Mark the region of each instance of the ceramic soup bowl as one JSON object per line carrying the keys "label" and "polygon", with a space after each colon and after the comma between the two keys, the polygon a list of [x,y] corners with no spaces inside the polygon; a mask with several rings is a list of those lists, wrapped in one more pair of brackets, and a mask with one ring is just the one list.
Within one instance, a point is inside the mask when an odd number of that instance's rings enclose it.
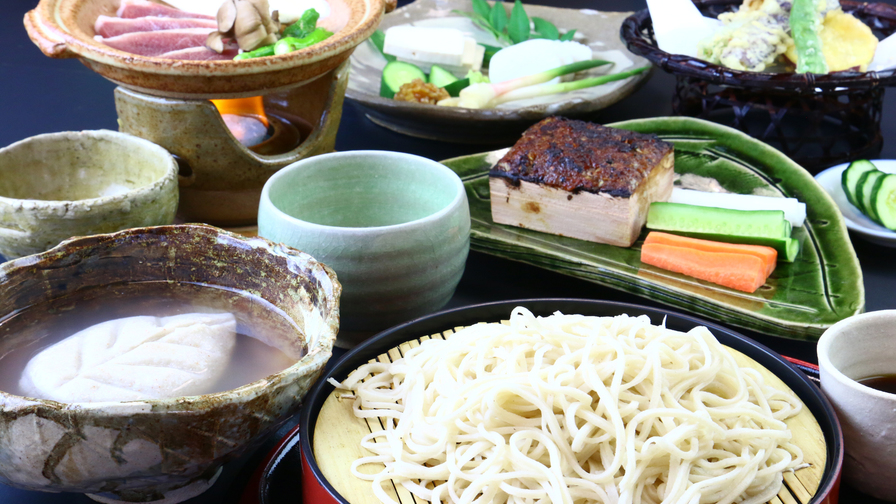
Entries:
{"label": "ceramic soup bowl", "polygon": [[469,249],[470,215],[465,189],[459,177],[444,165],[418,156],[388,151],[352,151],[318,156],[294,163],[273,175],[263,188],[259,209],[258,230],[260,236],[301,249],[334,269],[344,288],[341,308],[342,324],[337,345],[349,347],[383,328],[432,312],[444,306],[451,297],[462,275]]}
{"label": "ceramic soup bowl", "polygon": [[[340,286],[331,270],[299,251],[258,238],[245,238],[206,225],[179,225],[136,229],[70,240],[49,251],[0,264],[0,408],[0,482],[29,490],[86,493],[97,501],[180,502],[201,493],[213,483],[224,463],[242,454],[296,413],[301,401],[328,361],[338,327]],[[273,373],[224,391],[163,399],[68,403],[25,396],[12,391],[22,384],[14,356],[25,350],[35,353],[52,342],[49,327],[70,334],[101,309],[111,319],[147,313],[151,309],[184,305],[234,313],[239,333],[252,334],[256,340],[249,344],[270,347],[284,353],[286,365]],[[227,374],[242,372],[236,351],[225,370]],[[238,328],[243,324],[255,326],[251,331]]]}
{"label": "ceramic soup bowl", "polygon": [[853,487],[882,500],[896,503],[896,394],[877,389],[862,382],[869,378],[878,377],[896,378],[896,309],[866,313],[848,318],[834,325],[823,334],[818,343],[818,357],[822,389],[833,404],[843,428],[845,454],[844,463],[844,477]]}
{"label": "ceramic soup bowl", "polygon": [[44,251],[73,236],[107,233],[128,228],[169,224],[173,221],[178,203],[178,170],[174,159],[166,150],[147,140],[123,133],[101,130],[44,134],[25,139],[0,149],[0,254],[9,259]]}
{"label": "ceramic soup bowl", "polygon": [[23,19],[30,39],[48,56],[56,58],[78,58],[87,66],[104,77],[127,88],[161,97],[195,99],[245,97],[282,91],[312,80],[334,69],[347,60],[356,46],[365,40],[375,31],[384,11],[383,0],[329,0],[331,12],[329,25],[335,33],[324,41],[302,49],[279,55],[239,60],[210,60],[168,59],[155,56],[143,56],[115,49],[96,38],[95,23],[99,15],[115,16],[121,0],[41,0]]}

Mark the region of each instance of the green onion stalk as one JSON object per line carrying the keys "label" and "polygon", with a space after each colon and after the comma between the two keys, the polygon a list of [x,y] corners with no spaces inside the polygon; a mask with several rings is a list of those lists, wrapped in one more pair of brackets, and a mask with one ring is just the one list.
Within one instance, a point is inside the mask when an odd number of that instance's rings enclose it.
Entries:
{"label": "green onion stalk", "polygon": [[644,66],[632,70],[601,76],[583,79],[575,81],[545,85],[524,87],[503,94],[495,98],[492,103],[492,106],[511,101],[566,92],[592,87],[627,78],[641,73],[648,70],[651,66]]}
{"label": "green onion stalk", "polygon": [[[603,60],[588,60],[565,65],[538,73],[499,83],[484,83],[472,84],[460,91],[458,106],[468,108],[489,108],[498,103],[501,96],[519,89],[542,84],[560,76],[586,70],[611,63]],[[550,92],[542,92],[535,96],[546,94],[553,94]]]}

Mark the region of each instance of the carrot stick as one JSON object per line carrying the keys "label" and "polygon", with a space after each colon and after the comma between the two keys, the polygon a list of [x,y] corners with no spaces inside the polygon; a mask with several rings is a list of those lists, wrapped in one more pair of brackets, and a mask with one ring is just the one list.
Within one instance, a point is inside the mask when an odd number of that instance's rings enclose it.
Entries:
{"label": "carrot stick", "polygon": [[641,262],[647,264],[700,279],[745,292],[755,292],[767,279],[767,267],[759,257],[749,254],[726,252],[713,252],[658,243],[645,243],[641,249]]}
{"label": "carrot stick", "polygon": [[734,244],[694,238],[653,231],[648,234],[644,243],[659,243],[672,246],[701,250],[707,252],[716,252],[739,253],[753,255],[761,259],[767,268],[766,277],[774,271],[777,263],[777,251],[772,247],[757,245]]}

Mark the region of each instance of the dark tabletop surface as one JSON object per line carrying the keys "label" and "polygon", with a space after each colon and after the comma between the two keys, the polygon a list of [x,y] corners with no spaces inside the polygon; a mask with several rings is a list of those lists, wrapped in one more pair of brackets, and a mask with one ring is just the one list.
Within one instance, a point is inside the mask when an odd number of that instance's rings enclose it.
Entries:
{"label": "dark tabletop surface", "polygon": [[[2,0],[0,20],[0,147],[37,134],[70,130],[117,129],[113,92],[115,85],[89,70],[75,59],[57,60],[45,57],[29,39],[22,24],[23,15],[37,4],[37,0]],[[613,300],[658,306],[649,300],[531,266],[472,252],[469,257],[464,275],[449,308],[491,301],[543,297],[564,297]],[[374,149],[406,151],[437,160],[505,147],[505,144],[466,145],[419,139],[398,134],[376,125],[366,118],[362,108],[346,99],[336,150]],[[893,259],[895,250],[873,244],[852,233],[852,242],[862,267],[866,296],[866,311],[896,309],[896,263]],[[674,79],[658,69],[641,89],[626,99],[588,118],[605,123],[635,118],[670,115]],[[204,495],[190,501],[194,503],[237,502],[251,470],[275,441],[276,436],[256,453],[228,466],[218,483]],[[28,492],[0,485],[0,503],[83,503],[94,502],[81,495]],[[814,343],[789,340],[741,330],[745,334],[783,354],[812,362],[816,361]],[[628,11],[646,8],[645,0],[529,0],[533,3],[613,11]],[[885,95],[882,122],[884,142],[881,158],[896,158],[896,89]],[[876,502],[847,487],[841,493],[841,502],[846,504]]]}

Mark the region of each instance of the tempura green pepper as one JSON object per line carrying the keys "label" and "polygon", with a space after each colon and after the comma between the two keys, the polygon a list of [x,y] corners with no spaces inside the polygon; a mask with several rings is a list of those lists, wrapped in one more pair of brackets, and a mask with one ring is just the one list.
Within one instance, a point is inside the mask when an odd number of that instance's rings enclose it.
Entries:
{"label": "tempura green pepper", "polygon": [[823,25],[823,21],[820,15],[821,0],[793,0],[789,20],[792,36],[797,52],[797,73],[809,73],[824,74],[828,72],[828,67],[823,52],[822,42],[819,35]]}

